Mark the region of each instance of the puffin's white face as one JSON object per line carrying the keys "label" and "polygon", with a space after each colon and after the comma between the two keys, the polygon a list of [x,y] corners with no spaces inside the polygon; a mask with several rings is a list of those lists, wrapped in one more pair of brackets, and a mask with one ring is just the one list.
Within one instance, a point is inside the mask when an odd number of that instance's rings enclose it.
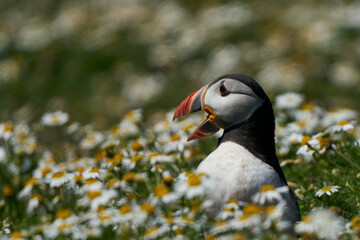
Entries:
{"label": "puffin's white face", "polygon": [[238,124],[244,121],[250,117],[258,107],[262,105],[263,100],[254,93],[252,89],[240,81],[232,79],[225,78],[218,81],[207,89],[204,99],[204,105],[209,107],[213,110],[217,117],[216,121],[214,122],[216,126],[225,129],[233,125]]}
{"label": "puffin's white face", "polygon": [[259,107],[263,104],[264,100],[255,94],[251,88],[242,82],[238,80],[227,78],[222,78],[214,83],[206,85],[183,100],[177,109],[174,115],[174,119],[199,110],[204,109],[209,114],[207,119],[199,126],[189,138],[188,140],[191,140],[212,135],[218,131],[221,128],[225,129],[242,122],[249,118],[255,111]]}

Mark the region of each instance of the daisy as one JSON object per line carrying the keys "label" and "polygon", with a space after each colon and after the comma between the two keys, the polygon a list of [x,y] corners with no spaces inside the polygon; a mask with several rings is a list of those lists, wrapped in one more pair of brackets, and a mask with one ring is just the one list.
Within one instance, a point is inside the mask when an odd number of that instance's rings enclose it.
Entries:
{"label": "daisy", "polygon": [[336,124],[337,124],[345,120],[354,120],[357,118],[358,114],[356,111],[349,109],[336,109],[338,110],[329,111],[325,113],[325,115],[322,120],[322,125],[326,127]]}
{"label": "daisy", "polygon": [[231,222],[232,228],[233,228],[237,230],[242,230],[245,228],[254,228],[254,229],[254,230],[258,230],[259,229],[255,229],[255,226],[256,228],[260,227],[263,221],[262,220],[262,216],[264,213],[264,207],[259,205],[253,204],[247,204],[243,209],[243,214],[237,218],[232,221]]}
{"label": "daisy", "polygon": [[73,176],[73,174],[70,174],[66,172],[56,172],[49,178],[45,179],[46,182],[49,183],[50,187],[60,187],[60,186],[65,184],[69,182]]}
{"label": "daisy", "polygon": [[84,184],[81,189],[86,192],[100,190],[103,188],[104,188],[103,183],[99,181],[99,180],[95,178],[90,178],[92,179],[86,179],[84,183]]}
{"label": "daisy", "polygon": [[32,178],[28,179],[25,183],[25,187],[19,192],[18,197],[22,198],[30,196],[32,190],[35,185],[39,182],[38,179],[39,178]]}
{"label": "daisy", "polygon": [[97,178],[101,178],[106,172],[106,170],[95,167],[93,167],[86,169],[83,173],[82,171],[82,176],[86,179]]}
{"label": "daisy", "polygon": [[89,225],[92,227],[98,227],[102,226],[106,227],[115,223],[115,216],[117,216],[116,209],[103,207],[99,207],[96,211],[97,212],[90,212],[86,218],[89,219]]}
{"label": "daisy", "polygon": [[222,211],[218,214],[217,218],[221,220],[225,220],[233,217],[237,217],[240,215],[242,215],[242,212],[240,211],[239,202],[236,200],[229,200],[224,206]]}
{"label": "daisy", "polygon": [[108,204],[110,201],[118,195],[116,191],[112,189],[108,190],[107,189],[103,189],[101,190],[96,190],[87,192],[85,199],[82,199],[81,203],[83,203],[80,205],[85,205],[90,204],[90,206],[92,210],[96,209],[100,206]]}
{"label": "daisy", "polygon": [[23,232],[21,231],[15,231],[10,234],[10,239],[13,240],[24,240],[26,239]]}
{"label": "daisy", "polygon": [[153,165],[159,163],[170,163],[175,161],[175,160],[174,156],[162,154],[158,153],[160,154],[152,153],[154,154],[149,154],[148,157],[150,160],[150,164]]}
{"label": "daisy", "polygon": [[152,204],[156,204],[160,201],[161,202],[168,203],[177,201],[179,197],[178,196],[178,195],[172,192],[171,191],[166,185],[162,184],[158,184],[155,188],[153,193],[151,197],[150,195],[151,202]]}
{"label": "daisy", "polygon": [[264,224],[265,227],[268,228],[273,224],[275,225],[276,229],[278,229],[280,231],[287,229],[290,227],[291,223],[290,223],[286,221],[282,221],[281,219],[284,213],[286,205],[285,201],[281,201],[276,205],[271,205],[267,207],[266,206],[265,212],[267,217],[263,224]]}
{"label": "daisy", "polygon": [[334,212],[326,210],[321,210],[314,212],[309,215],[305,216],[302,221],[295,225],[295,231],[299,234],[313,235],[319,238],[324,239],[338,239],[338,236],[343,232],[344,228],[344,223]]}
{"label": "daisy", "polygon": [[33,194],[30,199],[27,206],[27,212],[29,213],[33,212],[33,210],[39,206],[40,202],[44,201],[43,200],[43,199],[42,195],[38,194]]}
{"label": "daisy", "polygon": [[117,219],[116,221],[120,223],[128,222],[132,221],[132,220],[135,216],[135,212],[133,211],[133,207],[129,204],[126,203],[121,206],[120,207],[118,213]]}
{"label": "daisy", "polygon": [[261,205],[265,204],[267,202],[277,202],[281,200],[282,200],[282,198],[281,193],[285,193],[289,191],[288,187],[286,186],[281,187],[277,188],[273,185],[264,185],[260,188],[259,192],[252,196],[252,201]]}
{"label": "daisy", "polygon": [[10,226],[11,224],[9,223],[9,219],[7,218],[1,222],[0,223],[0,235],[5,234],[9,234],[11,233]]}
{"label": "daisy", "polygon": [[325,186],[321,189],[316,192],[315,195],[315,196],[320,197],[325,194],[329,196],[333,193],[338,192],[338,189],[341,187],[339,186],[336,185],[332,186]]}
{"label": "daisy", "polygon": [[179,193],[180,195],[184,195],[189,199],[196,197],[199,197],[204,196],[214,183],[213,180],[202,173],[196,173],[186,172],[188,173],[183,173],[179,175],[179,180],[175,185],[175,192]]}
{"label": "daisy", "polygon": [[170,231],[170,227],[166,224],[164,224],[159,227],[154,226],[154,227],[149,228],[145,231],[144,238],[145,239],[156,239],[158,238],[167,232]]}
{"label": "daisy", "polygon": [[69,119],[69,114],[61,111],[55,111],[57,112],[52,112],[46,113],[42,116],[41,121],[42,124],[46,126],[60,126],[65,124]]}
{"label": "daisy", "polygon": [[289,93],[286,93],[276,96],[275,101],[275,106],[279,109],[295,109],[297,108],[302,104],[304,100],[304,96],[300,94],[292,92],[287,92]]}
{"label": "daisy", "polygon": [[83,139],[81,140],[80,145],[81,148],[86,150],[90,150],[94,148],[98,145],[104,140],[104,136],[102,133],[94,131],[89,131]]}
{"label": "daisy", "polygon": [[4,140],[8,140],[13,136],[14,130],[14,125],[11,123],[0,123],[0,138],[3,138]]}
{"label": "daisy", "polygon": [[339,122],[335,125],[331,126],[326,130],[329,131],[330,133],[345,132],[355,129],[354,128],[354,124],[346,120],[343,120]]}
{"label": "daisy", "polygon": [[138,204],[134,209],[134,217],[132,220],[133,223],[141,225],[142,224],[151,216],[153,216],[155,213],[156,206],[149,202],[144,202],[146,203],[142,203],[139,207]]}
{"label": "daisy", "polygon": [[350,222],[346,224],[346,228],[350,231],[351,231],[355,234],[359,234],[360,232],[360,216],[354,216],[356,217],[352,218]]}
{"label": "daisy", "polygon": [[76,232],[79,231],[79,230],[76,223],[80,222],[79,221],[78,217],[74,215],[71,211],[67,209],[62,209],[64,210],[59,210],[56,215],[56,219],[44,230],[44,235],[48,238],[55,238],[62,234],[71,234]]}
{"label": "daisy", "polygon": [[127,138],[129,137],[133,137],[139,135],[140,131],[140,130],[137,124],[133,123],[132,121],[128,119],[123,119],[119,125],[118,131],[121,137]]}

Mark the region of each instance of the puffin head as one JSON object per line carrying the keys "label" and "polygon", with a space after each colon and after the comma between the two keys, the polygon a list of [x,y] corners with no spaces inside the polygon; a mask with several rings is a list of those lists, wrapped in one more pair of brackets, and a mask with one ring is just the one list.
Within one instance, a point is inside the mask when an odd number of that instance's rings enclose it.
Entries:
{"label": "puffin head", "polygon": [[259,84],[252,78],[243,74],[228,74],[219,77],[184,99],[176,110],[173,119],[201,110],[205,110],[208,115],[205,121],[189,136],[188,141],[212,135],[216,133],[220,128],[226,130],[243,123],[251,117],[257,109],[269,101],[267,96]]}

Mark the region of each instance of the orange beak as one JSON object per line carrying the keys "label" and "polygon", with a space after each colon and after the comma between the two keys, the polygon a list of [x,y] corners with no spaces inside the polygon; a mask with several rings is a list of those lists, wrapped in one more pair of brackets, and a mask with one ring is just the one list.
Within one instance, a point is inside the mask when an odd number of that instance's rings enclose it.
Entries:
{"label": "orange beak", "polygon": [[206,120],[188,137],[188,141],[213,135],[220,129],[215,125],[216,115],[210,107],[204,105],[204,100],[207,89],[206,85],[199,90],[193,93],[184,99],[180,104],[176,110],[174,114],[173,120],[179,117],[184,116],[191,113],[199,111],[203,109],[209,114]]}

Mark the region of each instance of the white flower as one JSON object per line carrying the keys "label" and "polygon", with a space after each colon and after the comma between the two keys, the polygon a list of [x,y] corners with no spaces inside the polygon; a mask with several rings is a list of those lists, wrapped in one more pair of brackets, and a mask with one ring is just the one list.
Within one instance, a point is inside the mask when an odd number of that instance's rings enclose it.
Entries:
{"label": "white flower", "polygon": [[60,187],[60,186],[65,184],[69,182],[73,175],[66,172],[56,172],[50,177],[46,179],[46,182],[49,183],[50,187]]}
{"label": "white flower", "polygon": [[304,217],[302,221],[295,225],[295,231],[299,234],[307,234],[314,235],[322,239],[337,239],[344,229],[344,224],[340,218],[332,211],[321,210],[310,214]]}
{"label": "white flower", "polygon": [[60,126],[64,124],[69,120],[69,114],[61,111],[57,111],[55,112],[45,113],[42,117],[41,119],[41,123],[46,126]]}
{"label": "white flower", "polygon": [[336,185],[332,186],[325,186],[321,189],[316,192],[315,195],[315,196],[320,197],[325,194],[329,196],[333,193],[338,192],[338,189],[341,187],[339,186]]}
{"label": "white flower", "polygon": [[186,198],[190,199],[194,197],[198,197],[205,196],[209,190],[210,188],[214,186],[214,184],[213,180],[206,176],[205,174],[201,173],[184,173],[179,176],[179,180],[175,185],[175,192],[182,194],[186,196]]}
{"label": "white flower", "polygon": [[351,122],[344,120],[342,121],[341,121],[337,124],[329,127],[327,130],[331,133],[335,133],[343,131],[345,132],[348,131],[355,129],[354,128],[353,124]]}
{"label": "white flower", "polygon": [[36,208],[38,207],[41,201],[43,201],[43,197],[39,194],[34,194],[30,199],[27,206],[27,212],[30,213]]}
{"label": "white flower", "polygon": [[84,198],[83,198],[78,201],[78,204],[82,206],[90,205],[90,208],[93,210],[97,209],[100,206],[105,205],[109,203],[111,199],[115,198],[117,195],[117,191],[116,191],[112,189],[109,190],[103,189],[99,190],[95,190],[87,192]]}
{"label": "white flower", "polygon": [[277,202],[281,200],[282,200],[281,192],[282,193],[284,193],[289,191],[288,187],[286,186],[281,187],[277,188],[275,186],[271,185],[263,185],[260,189],[258,193],[257,193],[251,198],[254,202],[262,205],[266,203],[267,202]]}
{"label": "white flower", "polygon": [[277,96],[275,99],[275,106],[279,109],[294,109],[299,107],[302,103],[304,99],[304,96],[300,94],[292,92],[288,92]]}
{"label": "white flower", "polygon": [[86,150],[90,150],[94,148],[103,141],[104,137],[102,133],[98,132],[89,131],[86,136],[81,140],[80,144],[81,148]]}
{"label": "white flower", "polygon": [[326,112],[322,120],[322,122],[323,126],[327,127],[338,123],[345,120],[351,121],[349,120],[354,120],[357,118],[358,114],[356,111],[350,109],[342,108],[343,109],[339,109]]}
{"label": "white flower", "polygon": [[104,173],[105,175],[106,170],[95,167],[93,167],[86,169],[82,174],[82,176],[86,179],[97,178],[101,178]]}
{"label": "white flower", "polygon": [[174,202],[179,199],[179,196],[176,194],[170,191],[170,190],[166,185],[162,184],[159,184],[155,187],[153,195],[150,196],[150,199],[152,204],[157,204],[160,200],[160,202],[169,203]]}
{"label": "white flower", "polygon": [[159,227],[152,227],[147,229],[144,236],[144,239],[156,239],[162,235],[170,230],[170,227],[166,224],[164,224]]}
{"label": "white flower", "polygon": [[14,130],[14,125],[11,123],[1,123],[0,126],[0,138],[3,138],[4,140],[8,140],[13,136]]}

